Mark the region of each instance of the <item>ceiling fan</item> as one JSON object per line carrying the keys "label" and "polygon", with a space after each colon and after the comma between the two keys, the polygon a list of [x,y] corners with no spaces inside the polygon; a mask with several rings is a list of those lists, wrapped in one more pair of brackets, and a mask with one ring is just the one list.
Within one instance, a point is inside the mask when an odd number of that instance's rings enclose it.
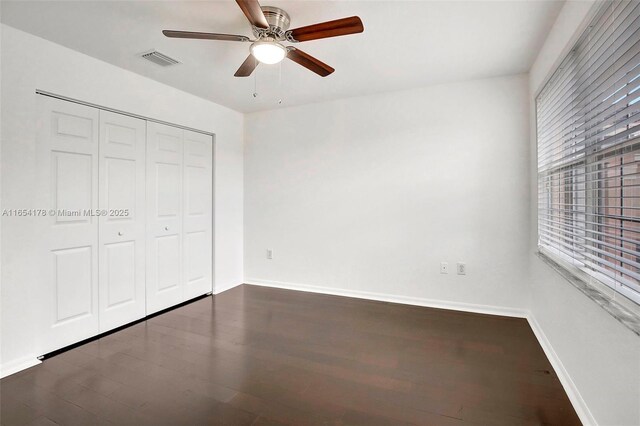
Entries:
{"label": "ceiling fan", "polygon": [[164,30],[163,34],[168,37],[175,38],[200,39],[246,42],[252,42],[249,55],[233,76],[238,77],[249,77],[260,62],[267,64],[276,64],[286,57],[291,60],[323,77],[327,76],[334,72],[334,68],[293,46],[284,46],[282,42],[296,43],[306,41],[352,34],[364,32],[364,28],[361,19],[356,16],[325,22],[289,30],[290,16],[282,9],[270,6],[260,6],[258,0],[236,0],[252,26],[253,33],[256,38],[252,40],[248,36],[214,33]]}

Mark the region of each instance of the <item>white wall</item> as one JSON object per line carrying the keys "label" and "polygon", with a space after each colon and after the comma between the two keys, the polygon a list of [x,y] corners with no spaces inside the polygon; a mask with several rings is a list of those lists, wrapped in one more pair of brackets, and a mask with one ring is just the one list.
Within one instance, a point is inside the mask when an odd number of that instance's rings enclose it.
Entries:
{"label": "white wall", "polygon": [[[520,312],[528,306],[527,258],[528,224],[528,159],[528,109],[526,76],[509,76],[342,100],[250,114],[245,117],[245,280],[249,282],[427,304],[494,311],[503,309]],[[466,261],[468,275],[456,276],[455,262]],[[439,274],[440,261],[448,261],[451,269],[448,275]],[[266,260],[266,249],[273,249],[274,260]]]}
{"label": "white wall", "polygon": [[588,22],[592,2],[567,2],[557,20],[530,72],[531,138],[531,235],[530,255],[532,296],[531,313],[543,334],[543,341],[549,346],[569,378],[569,395],[574,390],[576,394],[572,401],[586,423],[596,423],[602,425],[640,425],[640,338],[630,331],[561,277],[534,254],[537,241],[536,220],[537,198],[535,142],[535,119],[533,108],[535,95],[571,47]]}
{"label": "white wall", "polygon": [[[3,25],[1,34],[2,114],[1,187],[3,208],[39,208],[28,192],[34,174],[35,88],[216,133],[215,283],[219,291],[243,280],[243,160],[244,164],[244,266],[246,281],[289,287],[489,311],[519,313],[530,309],[544,343],[567,375],[576,407],[587,421],[607,425],[640,425],[640,339],[535,257],[536,229],[535,138],[533,97],[584,24],[591,4],[587,2],[567,2],[529,75],[473,81],[250,114],[244,120],[240,114]],[[2,218],[1,369],[27,364],[35,356],[32,324],[35,314],[25,302],[35,295],[42,272],[32,261],[28,248],[38,242],[32,221]],[[457,277],[453,267],[456,261],[466,261],[469,275]],[[449,261],[450,274],[439,274],[439,261]],[[274,260],[266,260],[266,249],[274,250]]]}
{"label": "white wall", "polygon": [[[241,283],[243,279],[243,170],[243,115],[229,109],[9,27],[2,24],[1,46],[2,62],[2,153],[2,207],[6,209],[21,208],[43,208],[32,195],[35,172],[36,88],[97,104],[211,132],[216,134],[214,165],[215,217],[214,235],[215,257],[214,285],[217,291]],[[38,295],[38,283],[43,281],[37,258],[33,255],[33,249],[38,243],[38,219],[12,218],[2,217],[2,259],[1,338],[2,342],[1,365],[3,373],[27,364],[35,359],[34,324],[37,314],[28,302]]]}

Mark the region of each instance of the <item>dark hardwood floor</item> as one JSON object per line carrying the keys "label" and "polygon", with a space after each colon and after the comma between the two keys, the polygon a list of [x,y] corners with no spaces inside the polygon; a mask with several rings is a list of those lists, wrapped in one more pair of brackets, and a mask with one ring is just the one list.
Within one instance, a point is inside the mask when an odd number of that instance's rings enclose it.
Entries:
{"label": "dark hardwood floor", "polygon": [[1,425],[104,424],[156,425],[357,425],[572,425],[580,423],[566,395],[527,322],[519,319],[466,313],[243,285],[213,297],[208,297],[48,359],[40,365],[0,380]]}

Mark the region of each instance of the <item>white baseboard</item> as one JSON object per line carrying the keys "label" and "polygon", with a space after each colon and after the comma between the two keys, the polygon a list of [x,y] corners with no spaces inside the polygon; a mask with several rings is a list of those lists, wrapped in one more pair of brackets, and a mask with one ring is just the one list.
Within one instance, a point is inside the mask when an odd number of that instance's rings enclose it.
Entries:
{"label": "white baseboard", "polygon": [[41,363],[41,361],[37,359],[36,355],[32,355],[23,357],[0,365],[0,379],[16,373],[20,371],[31,367]]}
{"label": "white baseboard", "polygon": [[460,311],[485,314],[498,315],[521,318],[527,318],[529,314],[528,310],[497,306],[474,304],[404,296],[382,293],[378,293],[318,286],[266,280],[254,279],[250,278],[245,280],[246,284],[278,288],[325,294],[336,295],[371,300],[428,307]]}
{"label": "white baseboard", "polygon": [[238,283],[232,283],[222,284],[218,286],[216,286],[214,292],[213,290],[213,294],[219,294],[223,292],[232,289],[244,283],[240,282]]}
{"label": "white baseboard", "polygon": [[541,327],[533,315],[529,315],[527,319],[536,337],[544,351],[561,383],[568,397],[583,425],[588,426],[592,425],[596,426],[597,422],[590,411],[586,403],[582,397],[578,389],[565,368],[561,360],[556,353]]}

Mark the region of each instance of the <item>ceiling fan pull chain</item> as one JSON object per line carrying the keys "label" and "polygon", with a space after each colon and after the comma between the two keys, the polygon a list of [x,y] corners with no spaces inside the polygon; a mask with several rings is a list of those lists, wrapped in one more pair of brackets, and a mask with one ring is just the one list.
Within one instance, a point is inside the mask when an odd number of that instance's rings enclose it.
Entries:
{"label": "ceiling fan pull chain", "polygon": [[279,94],[278,98],[278,105],[281,105],[282,103],[282,62],[280,62],[279,65],[279,79],[278,90]]}
{"label": "ceiling fan pull chain", "polygon": [[258,95],[257,90],[257,72],[256,72],[252,75],[254,75],[254,86],[253,97],[256,98],[257,98]]}

